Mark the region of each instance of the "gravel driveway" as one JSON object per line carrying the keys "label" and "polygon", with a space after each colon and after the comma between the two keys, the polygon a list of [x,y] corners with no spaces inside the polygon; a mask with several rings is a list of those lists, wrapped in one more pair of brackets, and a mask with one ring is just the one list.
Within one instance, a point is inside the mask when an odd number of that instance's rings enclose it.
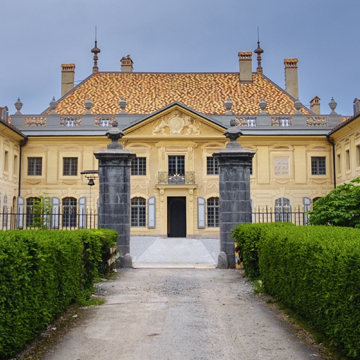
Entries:
{"label": "gravel driveway", "polygon": [[283,360],[317,359],[321,358],[314,348],[305,344],[297,337],[296,332],[289,324],[283,322],[274,310],[267,306],[264,299],[253,294],[252,287],[241,271],[231,270],[155,269],[121,270],[117,279],[101,284],[99,290],[107,301],[103,306],[87,308],[80,320],[51,351],[44,359],[49,360],[88,360],[92,359],[111,360],[119,359],[124,360],[184,360],[233,360]]}

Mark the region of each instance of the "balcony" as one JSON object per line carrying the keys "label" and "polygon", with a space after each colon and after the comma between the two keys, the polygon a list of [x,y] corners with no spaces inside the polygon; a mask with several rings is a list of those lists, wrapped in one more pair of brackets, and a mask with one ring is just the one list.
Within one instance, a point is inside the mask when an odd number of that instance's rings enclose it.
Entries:
{"label": "balcony", "polygon": [[193,171],[189,171],[184,174],[175,174],[171,175],[170,176],[168,172],[158,172],[157,177],[157,183],[160,185],[194,185],[195,183],[195,172]]}

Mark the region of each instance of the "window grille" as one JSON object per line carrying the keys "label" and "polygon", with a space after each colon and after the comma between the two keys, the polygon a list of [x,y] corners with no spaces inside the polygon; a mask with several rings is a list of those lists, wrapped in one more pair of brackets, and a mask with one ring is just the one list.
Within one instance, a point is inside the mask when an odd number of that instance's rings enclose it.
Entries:
{"label": "window grille", "polygon": [[131,199],[131,226],[134,227],[145,227],[146,225],[146,203],[145,199],[140,197],[136,197],[136,198]]}
{"label": "window grille", "polygon": [[40,202],[40,199],[36,197],[31,197],[27,199],[26,200],[26,227],[30,227],[34,223],[35,217],[40,215],[34,215],[33,212],[35,203]]}
{"label": "window grille", "polygon": [[291,207],[290,200],[286,198],[279,198],[275,200],[275,221],[278,222],[291,222]]}
{"label": "window grille", "polygon": [[63,175],[66,176],[75,176],[77,175],[78,159],[77,157],[64,157],[63,160]]}
{"label": "window grille", "polygon": [[209,198],[207,201],[207,223],[208,227],[219,227],[219,198],[217,197],[212,197],[214,198]]}
{"label": "window grille", "polygon": [[131,161],[131,175],[133,175],[138,176],[136,175],[145,176],[146,174],[146,157],[137,157]]}
{"label": "window grille", "polygon": [[168,170],[169,176],[180,175],[180,176],[184,176],[185,174],[185,156],[169,156],[168,159]]}
{"label": "window grille", "polygon": [[28,160],[28,170],[27,175],[30,176],[41,176],[42,174],[42,157],[29,157]]}
{"label": "window grille", "polygon": [[326,175],[326,161],[325,163],[326,158],[324,157],[311,157],[311,167],[312,175]]}
{"label": "window grille", "polygon": [[76,227],[77,209],[77,201],[75,198],[71,197],[67,197],[62,200],[63,211],[62,226],[65,227]]}
{"label": "window grille", "polygon": [[207,157],[207,175],[218,175],[219,173],[219,166],[218,159],[217,159],[213,157]]}

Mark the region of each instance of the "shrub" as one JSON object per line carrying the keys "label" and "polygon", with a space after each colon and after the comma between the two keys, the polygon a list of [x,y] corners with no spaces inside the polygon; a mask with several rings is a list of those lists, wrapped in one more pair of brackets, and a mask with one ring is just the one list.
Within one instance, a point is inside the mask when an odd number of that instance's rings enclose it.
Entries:
{"label": "shrub", "polygon": [[267,228],[282,227],[287,226],[294,227],[293,223],[285,222],[277,222],[275,223],[267,223],[245,224],[240,224],[235,227],[232,231],[232,235],[238,248],[240,252],[240,258],[242,259],[245,272],[248,277],[252,279],[258,279],[260,275],[259,264],[259,260],[258,251],[260,235],[262,230]]}
{"label": "shrub", "polygon": [[24,346],[27,341],[31,339],[57,317],[73,302],[77,300],[83,291],[88,291],[92,288],[94,279],[104,268],[104,264],[109,257],[109,247],[116,245],[117,234],[114,230],[93,230],[57,231],[51,230],[20,230],[0,231],[0,359],[10,355]]}
{"label": "shrub", "polygon": [[259,264],[261,277],[266,291],[275,296],[288,306],[304,317],[311,323],[328,336],[332,343],[344,349],[349,357],[360,358],[360,286],[360,233],[358,229],[315,226],[305,227],[275,227],[264,229],[261,233],[259,245]]}
{"label": "shrub", "polygon": [[338,186],[325,196],[317,200],[313,205],[314,209],[308,212],[309,216],[309,224],[314,225],[329,225],[360,228],[360,185],[360,176],[350,182]]}

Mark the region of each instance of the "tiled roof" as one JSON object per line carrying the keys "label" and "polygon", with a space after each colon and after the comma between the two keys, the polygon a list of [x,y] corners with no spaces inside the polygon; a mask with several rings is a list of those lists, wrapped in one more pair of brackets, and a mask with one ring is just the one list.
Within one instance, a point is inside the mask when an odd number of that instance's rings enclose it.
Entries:
{"label": "tiled roof", "polygon": [[5,120],[0,119],[0,123],[4,125],[16,133],[21,136],[25,139],[27,138],[27,135],[26,135],[19,130],[18,128],[11,124],[11,118],[9,118],[9,122],[3,121]]}
{"label": "tiled roof", "polygon": [[[229,96],[233,104],[231,111],[235,114],[260,114],[259,103],[264,96],[267,105],[266,112],[270,114],[293,114],[297,111],[294,107],[294,99],[264,76],[260,74],[253,73],[253,84],[239,84],[239,73],[140,73],[102,72],[92,75],[77,86],[59,101],[56,111],[60,114],[84,114],[86,110],[84,106],[85,102],[89,97],[93,104],[91,112],[95,114],[117,114],[121,111],[118,102],[122,97],[127,101],[126,112],[130,114],[149,114],[173,102],[179,102],[201,113],[208,114],[226,114],[224,103]],[[301,113],[310,114],[308,109],[303,108]]]}
{"label": "tiled roof", "polygon": [[340,123],[333,128],[328,134],[329,135],[333,134],[334,133],[340,129],[344,127],[348,124],[355,120],[355,119],[359,118],[360,114],[360,113],[356,113],[356,114],[350,117],[341,117],[341,123]]}

